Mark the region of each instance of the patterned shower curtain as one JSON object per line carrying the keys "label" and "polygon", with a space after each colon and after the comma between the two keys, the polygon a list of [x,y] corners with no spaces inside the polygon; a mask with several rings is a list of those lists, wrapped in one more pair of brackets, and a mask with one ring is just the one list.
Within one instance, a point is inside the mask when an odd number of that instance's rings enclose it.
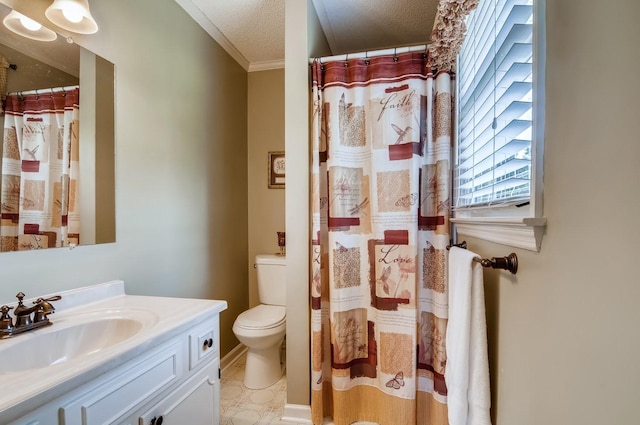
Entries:
{"label": "patterned shower curtain", "polygon": [[316,59],[313,64],[313,233],[311,298],[312,408],[313,424],[320,425],[324,416],[332,417],[336,425],[345,425],[357,421],[370,421],[384,425],[447,424],[447,388],[444,380],[446,327],[448,310],[446,247],[450,242],[449,221],[454,75],[448,72],[432,73],[425,54],[420,52],[323,63]]}
{"label": "patterned shower curtain", "polygon": [[6,100],[2,160],[2,176],[0,238],[1,251],[27,250],[65,246],[79,242],[78,187],[78,174],[79,88],[71,90],[30,95],[9,95]]}

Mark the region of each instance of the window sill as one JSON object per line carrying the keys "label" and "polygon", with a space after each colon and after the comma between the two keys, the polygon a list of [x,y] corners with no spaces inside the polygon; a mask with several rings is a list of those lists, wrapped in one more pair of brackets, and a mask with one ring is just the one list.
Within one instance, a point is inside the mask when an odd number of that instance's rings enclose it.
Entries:
{"label": "window sill", "polygon": [[481,239],[514,247],[535,251],[540,251],[542,238],[546,224],[546,218],[530,218],[510,217],[506,218],[490,217],[475,217],[473,218],[452,218],[450,221],[456,225],[456,230],[458,234]]}

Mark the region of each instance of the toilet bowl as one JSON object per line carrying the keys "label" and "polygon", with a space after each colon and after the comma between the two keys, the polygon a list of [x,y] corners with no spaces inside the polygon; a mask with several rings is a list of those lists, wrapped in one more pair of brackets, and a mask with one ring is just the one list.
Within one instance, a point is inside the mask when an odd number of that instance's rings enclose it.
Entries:
{"label": "toilet bowl", "polygon": [[280,348],[285,337],[286,325],[286,306],[285,257],[276,255],[257,255],[255,266],[257,271],[258,293],[261,304],[241,313],[236,319],[233,325],[233,331],[239,341],[247,347],[247,352],[244,381],[244,385],[251,389],[260,389],[268,387],[277,382],[283,374],[285,366],[280,357]]}
{"label": "toilet bowl", "polygon": [[247,388],[260,389],[270,386],[279,380],[285,370],[285,365],[281,363],[280,354],[280,347],[285,337],[285,306],[259,305],[239,315],[233,326],[233,331],[240,342],[248,348],[245,369],[244,383]]}

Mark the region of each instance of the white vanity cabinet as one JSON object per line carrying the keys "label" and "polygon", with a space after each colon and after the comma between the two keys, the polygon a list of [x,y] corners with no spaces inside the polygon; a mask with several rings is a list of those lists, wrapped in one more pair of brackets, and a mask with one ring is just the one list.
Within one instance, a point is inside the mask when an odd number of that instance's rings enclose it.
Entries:
{"label": "white vanity cabinet", "polygon": [[109,424],[126,425],[215,425],[219,424],[220,383],[219,378],[219,324],[218,313],[205,315],[183,332],[155,344],[153,340],[147,343],[144,352],[133,357],[93,379],[69,391],[65,395],[48,402],[25,416],[9,424],[14,425],[105,425]]}

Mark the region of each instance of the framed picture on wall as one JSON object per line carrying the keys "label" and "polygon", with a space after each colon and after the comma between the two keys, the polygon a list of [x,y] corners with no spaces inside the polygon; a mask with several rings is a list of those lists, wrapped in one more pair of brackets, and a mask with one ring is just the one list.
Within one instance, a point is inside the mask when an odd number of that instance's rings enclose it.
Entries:
{"label": "framed picture on wall", "polygon": [[272,189],[285,189],[285,153],[282,151],[276,151],[274,152],[268,152],[268,187]]}

